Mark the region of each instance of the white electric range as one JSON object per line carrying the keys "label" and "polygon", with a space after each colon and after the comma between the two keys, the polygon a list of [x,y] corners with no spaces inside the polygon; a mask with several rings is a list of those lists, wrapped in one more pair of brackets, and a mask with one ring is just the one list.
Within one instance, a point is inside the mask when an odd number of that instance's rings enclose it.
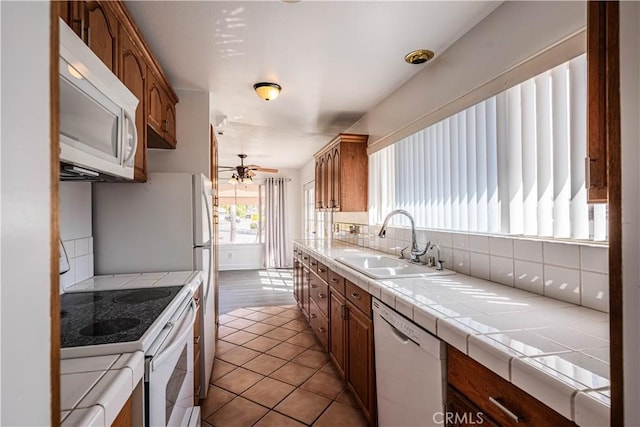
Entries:
{"label": "white electric range", "polygon": [[199,424],[199,408],[193,406],[193,329],[196,316],[193,295],[202,281],[202,273],[198,271],[151,273],[97,276],[68,287],[61,296],[61,359],[141,351],[145,353],[145,425],[150,426],[191,426]]}

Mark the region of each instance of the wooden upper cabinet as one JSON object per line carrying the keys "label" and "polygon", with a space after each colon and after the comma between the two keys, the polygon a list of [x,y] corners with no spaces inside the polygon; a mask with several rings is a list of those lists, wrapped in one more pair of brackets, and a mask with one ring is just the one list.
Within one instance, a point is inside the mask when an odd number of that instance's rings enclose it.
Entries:
{"label": "wooden upper cabinet", "polygon": [[102,61],[109,69],[115,73],[117,72],[117,52],[118,30],[118,21],[107,2],[87,1],[84,5],[83,30],[82,38],[90,48]]}
{"label": "wooden upper cabinet", "polygon": [[170,94],[172,92],[162,82],[149,66],[147,77],[148,81],[147,102],[148,120],[147,122],[149,131],[147,144],[149,148],[175,148],[177,143],[176,136],[176,106],[177,100],[174,100]]}
{"label": "wooden upper cabinet", "polygon": [[164,110],[163,103],[163,97],[164,99],[163,91],[158,82],[158,80],[150,71],[148,74],[147,109],[148,113],[148,126],[157,132],[161,134],[164,126],[163,121]]}
{"label": "wooden upper cabinet", "polygon": [[136,115],[135,119],[138,138],[138,145],[135,156],[134,180],[142,182],[146,181],[146,137],[145,100],[146,88],[145,84],[146,76],[146,64],[139,48],[125,30],[121,28],[119,37],[120,43],[120,67],[119,78],[136,97],[139,101],[136,111]]}
{"label": "wooden upper cabinet", "polygon": [[606,203],[608,199],[608,165],[609,161],[608,148],[610,144],[619,145],[620,133],[619,113],[620,109],[619,80],[619,6],[617,1],[588,1],[587,6],[587,52],[588,74],[588,116],[587,179],[588,203]]}
{"label": "wooden upper cabinet", "polygon": [[316,209],[321,209],[325,207],[324,202],[322,198],[324,191],[323,178],[324,158],[320,158],[315,160],[315,204]]}
{"label": "wooden upper cabinet", "polygon": [[332,182],[331,194],[332,208],[333,208],[339,211],[341,208],[341,186],[340,163],[340,147],[338,144],[332,151],[332,158],[331,160],[332,164],[330,168],[331,173],[330,182]]}
{"label": "wooden upper cabinet", "polygon": [[368,135],[340,134],[315,155],[316,163],[316,192],[317,208],[343,212],[362,212],[367,211],[368,169],[367,143]]}
{"label": "wooden upper cabinet", "polygon": [[164,116],[165,118],[165,138],[169,144],[175,147],[177,142],[176,135],[176,106],[166,94],[165,97],[165,106],[164,104],[165,112]]}

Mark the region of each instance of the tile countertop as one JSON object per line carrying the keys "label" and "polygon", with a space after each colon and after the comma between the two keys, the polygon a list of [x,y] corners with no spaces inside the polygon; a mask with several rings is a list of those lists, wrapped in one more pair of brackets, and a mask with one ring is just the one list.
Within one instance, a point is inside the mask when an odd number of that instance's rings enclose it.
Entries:
{"label": "tile countertop", "polygon": [[158,272],[152,273],[137,273],[95,276],[67,287],[64,292],[75,292],[142,288],[182,285],[198,286],[202,280],[202,272],[198,270],[196,271]]}
{"label": "tile countertop", "polygon": [[111,425],[127,401],[142,378],[144,373],[144,356],[142,352],[129,353],[61,360],[61,426],[81,426],[94,427]]}
{"label": "tile countertop", "polygon": [[314,240],[301,240],[294,243],[315,258],[441,339],[461,351],[579,425],[609,425],[610,398],[609,363],[609,319],[608,314],[458,273],[449,276],[375,280],[334,260],[338,257],[359,254],[384,254],[369,249],[338,241]]}

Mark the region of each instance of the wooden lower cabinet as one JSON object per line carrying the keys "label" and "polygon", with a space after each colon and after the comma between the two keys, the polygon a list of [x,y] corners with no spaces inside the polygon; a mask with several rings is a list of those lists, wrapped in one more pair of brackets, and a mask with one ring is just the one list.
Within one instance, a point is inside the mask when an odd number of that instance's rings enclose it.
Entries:
{"label": "wooden lower cabinet", "polygon": [[376,401],[375,390],[375,371],[373,355],[374,350],[373,335],[373,320],[363,313],[347,300],[346,324],[347,376],[347,383],[354,393],[356,399],[363,410],[370,424],[373,425],[376,417],[375,406]]}
{"label": "wooden lower cabinet", "polygon": [[338,292],[331,288],[330,292],[329,311],[329,321],[330,335],[329,354],[331,359],[336,367],[343,377],[345,377],[345,370],[346,356],[345,339],[346,337],[343,324],[346,310],[345,298]]}
{"label": "wooden lower cabinet", "polygon": [[111,425],[111,427],[129,427],[133,426],[133,418],[132,397],[130,397],[124,405],[115,419]]}
{"label": "wooden lower cabinet", "polygon": [[[447,395],[447,408],[451,408],[455,413],[448,416],[463,420],[467,411],[480,411],[484,417],[501,426],[577,426],[573,422],[556,412],[516,386],[494,373],[484,366],[449,345],[447,351],[447,372],[448,390],[453,389],[453,393]],[[452,426],[465,426],[471,423],[451,423]],[[468,413],[466,419],[473,419]],[[466,401],[468,406],[463,406]]]}
{"label": "wooden lower cabinet", "polygon": [[376,407],[373,323],[371,316],[371,297],[368,293],[342,277],[300,250],[296,249],[294,267],[294,295],[302,312],[307,318],[313,331],[328,352],[331,359],[350,389],[370,425],[376,425]]}
{"label": "wooden lower cabinet", "polygon": [[441,419],[436,418],[435,421],[450,427],[468,427],[481,425],[492,426],[497,426],[497,424],[481,411],[482,410],[467,399],[453,387],[449,386],[447,388],[446,410]]}

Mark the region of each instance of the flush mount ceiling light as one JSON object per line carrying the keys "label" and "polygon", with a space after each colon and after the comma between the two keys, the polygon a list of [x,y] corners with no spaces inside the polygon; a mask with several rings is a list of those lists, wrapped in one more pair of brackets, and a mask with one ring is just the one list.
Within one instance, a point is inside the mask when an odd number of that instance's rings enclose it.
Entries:
{"label": "flush mount ceiling light", "polygon": [[420,50],[415,50],[405,55],[405,61],[408,63],[418,65],[416,64],[421,64],[428,61],[434,57],[434,52],[429,50],[419,49]]}
{"label": "flush mount ceiling light", "polygon": [[254,89],[259,97],[267,101],[269,101],[277,98],[281,90],[281,86],[275,83],[267,82],[260,82],[253,85]]}

